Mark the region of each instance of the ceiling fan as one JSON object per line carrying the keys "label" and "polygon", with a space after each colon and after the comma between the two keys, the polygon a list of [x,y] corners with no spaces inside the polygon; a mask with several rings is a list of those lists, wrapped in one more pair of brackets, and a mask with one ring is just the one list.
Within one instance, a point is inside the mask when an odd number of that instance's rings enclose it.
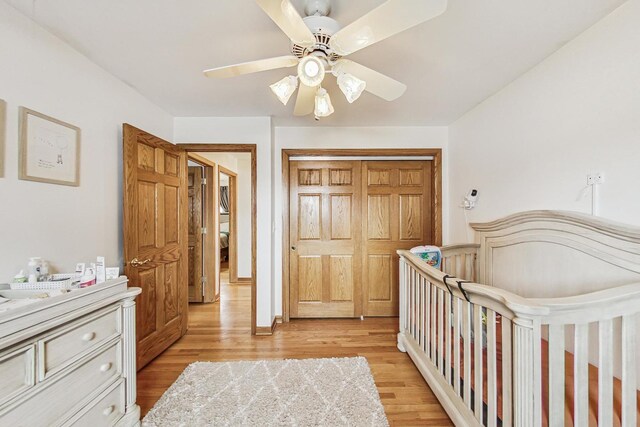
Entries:
{"label": "ceiling fan", "polygon": [[328,116],[334,112],[330,97],[322,83],[327,74],[335,75],[339,87],[350,104],[354,102],[365,90],[387,101],[392,101],[400,97],[407,89],[404,84],[344,57],[348,55],[438,16],[446,11],[448,0],[389,0],[342,29],[340,24],[328,16],[330,12],[330,0],[307,0],[305,8],[306,17],[302,19],[289,0],[256,0],[257,3],[291,40],[291,55],[271,58],[205,70],[206,77],[225,78],[274,69],[297,67],[297,73],[286,77],[269,87],[285,106],[297,88],[298,90],[294,115],[302,116],[314,113],[316,119]]}

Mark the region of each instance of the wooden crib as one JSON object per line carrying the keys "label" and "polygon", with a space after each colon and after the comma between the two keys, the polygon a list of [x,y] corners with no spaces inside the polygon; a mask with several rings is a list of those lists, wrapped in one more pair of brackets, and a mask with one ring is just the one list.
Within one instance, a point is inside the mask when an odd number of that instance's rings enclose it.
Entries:
{"label": "wooden crib", "polygon": [[640,228],[627,226],[576,213],[548,211],[533,211],[516,214],[490,223],[472,224],[479,243],[444,247],[442,271],[433,268],[408,251],[400,251],[400,330],[397,348],[408,353],[455,424],[459,426],[542,426],[638,425],[640,370]]}

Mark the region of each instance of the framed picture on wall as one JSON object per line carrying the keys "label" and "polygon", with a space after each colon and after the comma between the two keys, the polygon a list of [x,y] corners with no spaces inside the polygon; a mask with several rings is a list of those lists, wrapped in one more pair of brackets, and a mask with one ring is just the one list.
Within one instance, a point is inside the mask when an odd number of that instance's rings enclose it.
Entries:
{"label": "framed picture on wall", "polygon": [[77,127],[21,106],[20,111],[20,150],[19,179],[71,186],[79,186],[81,130]]}
{"label": "framed picture on wall", "polygon": [[0,98],[0,178],[4,177],[4,156],[5,150],[6,128],[6,102]]}

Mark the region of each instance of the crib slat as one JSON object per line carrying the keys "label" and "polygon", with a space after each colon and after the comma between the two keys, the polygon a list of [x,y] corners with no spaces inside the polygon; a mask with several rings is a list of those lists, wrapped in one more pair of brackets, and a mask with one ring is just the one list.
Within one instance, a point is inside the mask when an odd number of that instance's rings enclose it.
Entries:
{"label": "crib slat", "polygon": [[421,335],[422,332],[420,320],[421,318],[421,299],[422,287],[423,277],[418,271],[416,280],[415,299],[416,310],[415,311],[415,322],[416,340],[419,346],[420,345]]}
{"label": "crib slat", "polygon": [[444,299],[444,292],[441,288],[438,291],[438,322],[437,320],[438,328],[438,351],[437,349],[438,357],[438,369],[442,375],[444,373],[444,366],[443,362],[444,356],[444,325],[443,321]]}
{"label": "crib slat", "polygon": [[411,268],[408,275],[407,294],[407,303],[408,301],[407,310],[407,332],[410,336],[411,332],[411,322],[412,300],[412,284],[415,271]]}
{"label": "crib slat", "polygon": [[446,349],[445,352],[445,361],[444,366],[445,374],[445,378],[448,384],[451,385],[452,352],[451,343],[451,335],[452,331],[451,326],[451,316],[452,310],[451,303],[452,295],[447,293],[445,296],[445,330],[444,337]]}
{"label": "crib slat", "polygon": [[502,316],[501,320],[502,326],[502,343],[501,347],[502,359],[502,426],[508,426],[512,425],[512,413],[513,397],[512,392],[513,388],[512,383],[513,379],[512,374],[512,368],[513,364],[512,359],[512,322],[508,319]]}
{"label": "crib slat", "polygon": [[416,270],[416,276],[414,292],[414,303],[415,307],[414,314],[414,331],[416,342],[419,338],[419,310],[420,292],[421,274]]}
{"label": "crib slat", "polygon": [[459,278],[463,277],[464,271],[464,254],[458,254],[460,255],[456,255],[456,267],[454,275]]}
{"label": "crib slat", "polygon": [[487,310],[487,320],[486,324],[487,330],[487,382],[488,386],[487,391],[487,423],[488,427],[496,427],[498,415],[497,412],[497,362],[496,339],[496,313],[492,310]]}
{"label": "crib slat", "polygon": [[483,417],[483,342],[482,319],[482,307],[477,304],[473,306],[474,345],[474,412],[477,420],[482,423]]}
{"label": "crib slat", "polygon": [[425,316],[425,296],[427,280],[421,276],[420,285],[420,312],[419,327],[420,331],[419,338],[419,344],[423,352],[425,351]]}
{"label": "crib slat", "polygon": [[466,301],[461,301],[462,305],[463,323],[463,342],[464,348],[463,355],[464,373],[463,390],[464,401],[469,410],[471,407],[471,383],[472,379],[471,374],[471,304]]}
{"label": "crib slat", "polygon": [[473,276],[473,258],[474,258],[472,254],[466,254],[465,257],[465,274],[463,278],[464,280],[475,281],[474,277]]}
{"label": "crib slat", "polygon": [[460,396],[460,343],[460,324],[461,320],[460,311],[460,300],[454,296],[453,307],[453,349],[454,353],[453,380],[454,390],[457,396]]}
{"label": "crib slat", "polygon": [[559,426],[564,425],[565,403],[565,359],[564,355],[565,349],[564,325],[549,325],[549,332],[548,348],[549,356],[549,425],[553,426],[557,425]]}
{"label": "crib slat", "polygon": [[602,427],[612,426],[613,410],[613,366],[612,353],[613,345],[612,341],[613,329],[613,324],[612,320],[603,320],[599,322],[599,356],[598,379],[598,425]]}
{"label": "crib slat", "polygon": [[414,316],[415,302],[414,297],[415,283],[416,271],[412,270],[410,278],[409,297],[409,334],[415,339],[414,330]]}
{"label": "crib slat", "polygon": [[405,309],[406,305],[405,296],[405,271],[407,267],[404,258],[400,256],[399,279],[399,293],[400,307],[399,305],[400,315],[399,317],[400,321],[400,332],[403,333],[406,325],[405,318]]}
{"label": "crib slat", "polygon": [[405,262],[405,271],[403,280],[404,302],[404,306],[402,307],[403,313],[403,332],[406,332],[408,328],[409,304],[409,285],[411,270],[409,264]]}
{"label": "crib slat", "polygon": [[437,327],[436,319],[437,313],[437,287],[432,285],[431,304],[431,360],[435,365],[437,357],[437,341],[436,337]]}
{"label": "crib slat", "polygon": [[636,352],[637,332],[636,328],[638,319],[638,314],[622,316],[622,425],[635,427],[637,425],[636,380],[638,360]]}
{"label": "crib slat", "polygon": [[424,278],[423,285],[423,317],[421,326],[423,331],[422,334],[422,340],[423,338],[422,346],[424,353],[427,354],[429,329],[428,328],[428,296],[429,288],[430,284],[427,278]]}
{"label": "crib slat", "polygon": [[432,285],[430,281],[426,281],[426,290],[425,294],[426,300],[425,305],[426,309],[425,316],[425,321],[426,325],[425,332],[425,351],[428,358],[430,357],[431,351],[431,341],[430,337],[431,331],[431,324],[430,320],[431,316],[431,301]]}
{"label": "crib slat", "polygon": [[415,313],[416,311],[415,317],[416,315],[415,321],[416,341],[420,347],[421,333],[421,325],[420,321],[421,317],[421,293],[422,279],[423,281],[422,275],[418,272],[416,283],[415,295],[416,303],[415,301],[416,308]]}
{"label": "crib slat", "polygon": [[588,331],[588,324],[575,324],[574,365],[574,425],[588,425]]}

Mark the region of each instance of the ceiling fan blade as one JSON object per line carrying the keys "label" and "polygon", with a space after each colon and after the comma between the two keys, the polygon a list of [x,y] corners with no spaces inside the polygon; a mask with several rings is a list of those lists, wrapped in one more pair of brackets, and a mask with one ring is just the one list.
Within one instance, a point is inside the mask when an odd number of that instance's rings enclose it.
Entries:
{"label": "ceiling fan blade", "polygon": [[294,43],[304,47],[312,47],[316,42],[315,37],[311,31],[306,25],[298,13],[289,0],[255,0],[258,4],[276,24]]}
{"label": "ceiling fan blade", "polygon": [[216,68],[205,70],[203,72],[207,77],[216,78],[227,78],[236,76],[264,71],[281,68],[293,67],[298,65],[299,59],[292,55],[284,56],[265,59]]}
{"label": "ceiling fan blade", "polygon": [[392,101],[403,95],[407,88],[406,85],[378,72],[353,61],[346,59],[339,59],[333,67],[333,72],[336,73],[346,72],[366,82],[365,90],[375,95],[388,101]]}
{"label": "ceiling fan blade", "polygon": [[329,44],[335,53],[342,56],[350,54],[436,17],[445,12],[447,5],[447,0],[389,0],[378,7],[337,32],[331,38]]}
{"label": "ceiling fan blade", "polygon": [[299,84],[298,93],[294,110],[294,116],[302,116],[310,114],[314,111],[315,107],[315,98],[318,87],[310,87],[303,84]]}

